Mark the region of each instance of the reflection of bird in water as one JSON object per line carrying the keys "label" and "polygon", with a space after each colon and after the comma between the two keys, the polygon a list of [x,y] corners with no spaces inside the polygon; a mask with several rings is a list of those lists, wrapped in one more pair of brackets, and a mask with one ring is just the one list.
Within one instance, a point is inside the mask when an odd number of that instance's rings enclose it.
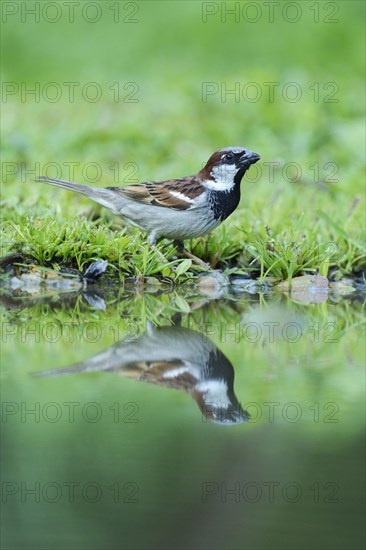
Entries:
{"label": "reflection of bird in water", "polygon": [[244,422],[250,416],[242,408],[234,393],[234,370],[231,363],[223,353],[200,333],[183,327],[172,326],[159,328],[148,327],[148,331],[132,342],[121,342],[71,367],[33,373],[37,376],[48,376],[101,371],[113,371],[130,378],[167,387],[183,390],[191,394],[198,404],[204,416],[214,422],[228,424]]}

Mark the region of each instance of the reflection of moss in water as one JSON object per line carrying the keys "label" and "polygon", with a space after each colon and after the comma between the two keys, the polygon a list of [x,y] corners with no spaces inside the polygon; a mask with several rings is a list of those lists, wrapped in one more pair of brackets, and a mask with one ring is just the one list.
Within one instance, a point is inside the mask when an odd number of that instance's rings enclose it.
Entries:
{"label": "reflection of moss in water", "polygon": [[[69,480],[77,482],[75,503],[70,505],[65,492],[57,505],[57,524],[54,528],[60,540],[66,540],[58,525],[61,517],[63,528],[70,525],[68,537],[80,537],[92,548],[91,537],[108,547],[108,540],[117,534],[115,492],[118,486],[121,499],[127,497],[128,481],[137,485],[137,501],[118,513],[118,525],[123,526],[126,540],[143,544],[145,539],[137,528],[136,512],[143,512],[149,537],[169,537],[167,532],[175,521],[188,508],[196,507],[195,518],[205,518],[208,510],[229,522],[245,509],[253,521],[267,522],[273,538],[284,536],[277,522],[293,517],[295,504],[302,518],[296,529],[297,536],[305,520],[313,520],[311,533],[328,525],[327,541],[335,531],[342,541],[350,524],[355,537],[359,498],[359,457],[363,456],[357,442],[363,426],[362,398],[364,370],[361,345],[362,304],[345,298],[338,304],[308,306],[294,303],[280,295],[234,297],[202,303],[202,298],[186,291],[182,298],[192,306],[192,313],[178,313],[175,293],[139,294],[125,288],[117,292],[109,287],[103,295],[107,310],[94,310],[80,294],[61,301],[49,301],[7,313],[2,324],[4,334],[2,391],[6,394],[7,414],[4,430],[8,446],[6,476],[15,482],[22,479],[31,488],[38,480],[41,488],[49,482],[58,483],[62,491]],[[247,423],[227,428],[204,421],[191,398],[183,393],[126,379],[115,373],[88,373],[66,377],[32,378],[30,372],[67,366],[97,354],[119,341],[133,341],[145,332],[147,319],[162,325],[180,324],[211,340],[235,367],[235,395],[251,416]],[[26,540],[50,540],[50,531],[40,527],[39,513],[52,520],[54,507],[43,497],[36,505],[28,497],[16,514],[24,526],[30,522]],[[17,497],[9,496],[6,508],[8,523],[7,538],[16,541],[23,539],[13,524]],[[92,482],[100,486],[105,499],[91,506],[77,491]],[[304,334],[295,342],[285,341],[282,328],[295,322]],[[338,343],[325,343],[326,322],[332,322],[341,328]],[[224,508],[222,490],[235,488],[235,482],[240,485],[240,502],[227,495]],[[302,491],[300,501],[291,504],[283,498],[283,489],[292,497],[294,487]],[[265,499],[270,481],[276,490],[274,504]],[[157,514],[165,511],[170,510],[162,534]],[[256,488],[263,493],[255,506],[248,500]],[[335,486],[338,505],[324,500]],[[82,524],[94,523],[80,535],[80,526],[75,526],[75,513]],[[258,530],[251,522],[247,537],[257,540]],[[180,537],[198,537],[196,526],[188,536],[186,525]],[[255,323],[262,333],[257,342],[254,330],[247,329]],[[108,518],[108,535],[98,525]],[[210,489],[204,509],[201,492]],[[267,328],[277,322],[272,339]],[[344,520],[332,525],[339,512]],[[129,527],[131,522],[136,525],[137,533]],[[287,534],[293,549],[295,541]],[[236,540],[235,530],[229,540]],[[288,340],[295,335],[287,331]],[[212,542],[210,533],[204,539]]]}
{"label": "reflection of moss in water", "polygon": [[[16,363],[23,373],[45,369],[50,365],[64,367],[82,360],[118,342],[131,342],[145,333],[147,321],[157,326],[171,325],[177,323],[202,333],[202,338],[212,340],[234,364],[238,388],[236,392],[243,405],[248,401],[276,402],[283,403],[283,394],[287,401],[307,402],[305,414],[309,417],[314,414],[309,407],[319,402],[319,415],[326,415],[326,410],[321,408],[329,402],[345,403],[347,407],[355,399],[359,398],[362,357],[360,334],[363,329],[362,301],[345,298],[338,304],[328,303],[316,305],[297,304],[277,293],[265,295],[235,295],[229,292],[225,299],[211,301],[188,288],[183,292],[160,289],[149,293],[148,288],[137,293],[133,286],[117,289],[90,286],[89,290],[60,295],[61,301],[55,295],[51,297],[28,298],[28,308],[22,299],[12,301],[17,307],[5,315],[3,329],[6,340],[5,358],[16,349],[19,356]],[[354,416],[349,413],[342,421],[342,433],[358,425]],[[347,365],[354,369],[350,378]]]}

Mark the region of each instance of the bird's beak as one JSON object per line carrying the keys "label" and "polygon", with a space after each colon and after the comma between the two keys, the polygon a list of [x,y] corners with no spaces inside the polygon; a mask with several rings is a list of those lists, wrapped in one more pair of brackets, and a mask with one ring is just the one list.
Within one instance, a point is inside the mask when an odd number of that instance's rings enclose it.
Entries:
{"label": "bird's beak", "polygon": [[256,163],[261,158],[259,154],[256,153],[249,150],[245,150],[247,151],[240,157],[240,164],[244,167],[248,167],[251,165]]}

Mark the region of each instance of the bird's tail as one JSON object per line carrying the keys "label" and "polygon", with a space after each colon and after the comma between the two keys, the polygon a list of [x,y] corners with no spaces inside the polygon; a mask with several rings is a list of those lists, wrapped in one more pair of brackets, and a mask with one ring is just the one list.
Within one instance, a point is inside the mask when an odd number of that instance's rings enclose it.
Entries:
{"label": "bird's tail", "polygon": [[63,180],[41,176],[36,178],[36,181],[67,189],[86,196],[92,200],[111,210],[115,213],[119,213],[116,207],[116,198],[115,194],[112,190],[88,186],[64,180]]}
{"label": "bird's tail", "polygon": [[31,373],[32,376],[39,377],[45,377],[56,376],[80,373],[84,373],[119,370],[124,363],[124,358],[117,352],[115,352],[116,346],[111,347],[79,363],[67,367],[35,372]]}

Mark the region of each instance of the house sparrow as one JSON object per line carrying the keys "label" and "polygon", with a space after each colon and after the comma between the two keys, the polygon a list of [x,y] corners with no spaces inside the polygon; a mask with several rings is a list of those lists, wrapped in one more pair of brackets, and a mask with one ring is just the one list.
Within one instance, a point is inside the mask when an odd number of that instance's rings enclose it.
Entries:
{"label": "house sparrow", "polygon": [[147,182],[121,187],[98,188],[42,176],[36,179],[45,183],[71,190],[84,195],[128,220],[131,224],[149,233],[149,243],[154,246],[158,238],[163,237],[180,242],[203,235],[220,225],[238,206],[240,199],[240,183],[243,176],[250,166],[261,158],[258,154],[241,147],[228,147],[216,151],[209,159],[205,166],[196,175],[156,182]]}
{"label": "house sparrow", "polygon": [[200,333],[180,326],[155,328],[148,323],[147,331],[135,340],[128,342],[120,342],[89,358],[82,362],[69,367],[33,373],[34,376],[54,376],[95,372],[114,372],[131,379],[185,391],[191,395],[197,403],[204,417],[216,423],[225,424],[241,423],[249,419],[249,414],[243,409],[234,392],[234,369],[227,357],[210,341]]}

